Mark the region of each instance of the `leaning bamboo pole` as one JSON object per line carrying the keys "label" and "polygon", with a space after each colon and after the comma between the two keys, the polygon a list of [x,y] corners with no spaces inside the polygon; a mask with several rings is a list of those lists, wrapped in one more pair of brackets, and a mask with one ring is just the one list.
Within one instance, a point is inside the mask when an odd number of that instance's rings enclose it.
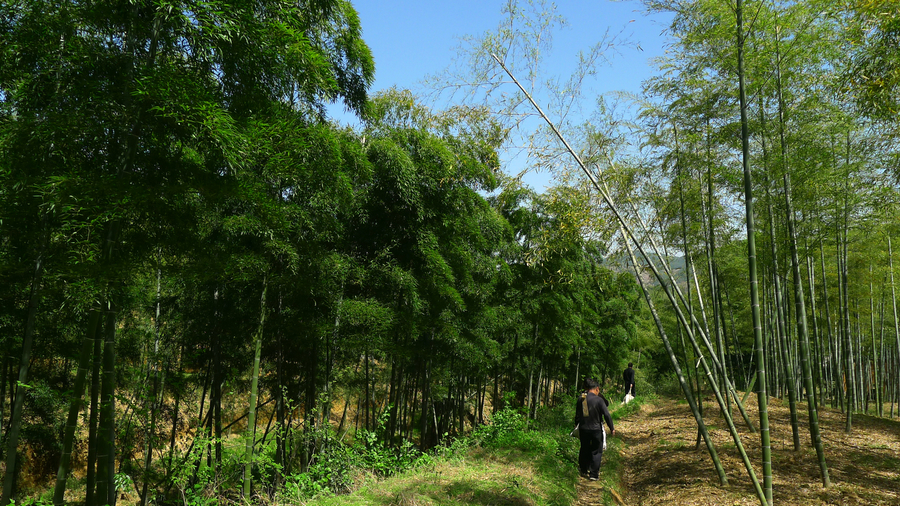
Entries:
{"label": "leaning bamboo pole", "polygon": [[621,232],[638,282],[670,359],[683,392],[698,425],[698,430],[706,445],[719,477],[720,485],[728,485],[728,480],[697,404],[692,394],[690,385],[686,382],[674,351],[670,343],[655,306],[642,278],[632,247],[624,231],[620,228]]}
{"label": "leaning bamboo pole", "polygon": [[[707,335],[696,318],[690,308],[688,313],[691,319],[691,326],[685,325],[685,330],[694,340],[694,334],[692,329],[696,329],[701,338],[708,355],[716,368],[733,398],[745,422],[753,433],[757,433],[757,429],[752,422],[742,400],[739,397],[733,384],[725,373],[725,368],[719,361],[716,353]],[[661,254],[650,231],[633,202],[629,201],[632,211],[648,240],[657,258],[668,258]],[[689,308],[691,304],[687,302],[666,261],[660,263],[667,276],[671,286],[677,294],[682,305]],[[703,356],[702,352],[697,351],[697,356]],[[666,284],[661,277],[660,284]],[[678,305],[673,299],[672,304]],[[647,260],[650,264],[649,257]]]}

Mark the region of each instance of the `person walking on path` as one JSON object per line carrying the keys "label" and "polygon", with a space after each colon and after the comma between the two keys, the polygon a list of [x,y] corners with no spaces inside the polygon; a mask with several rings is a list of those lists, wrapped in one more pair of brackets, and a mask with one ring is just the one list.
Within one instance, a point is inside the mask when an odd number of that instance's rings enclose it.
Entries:
{"label": "person walking on path", "polygon": [[611,436],[616,435],[612,419],[607,406],[600,394],[599,384],[594,379],[586,379],[585,384],[585,391],[579,398],[576,405],[576,419],[578,426],[580,444],[579,459],[578,463],[581,475],[595,482],[599,476],[599,472],[606,436],[603,426],[603,417],[609,427]]}
{"label": "person walking on path", "polygon": [[635,390],[635,373],[632,363],[628,363],[628,367],[624,370],[623,374],[623,378],[625,393],[625,395],[631,394],[632,396],[636,395]]}

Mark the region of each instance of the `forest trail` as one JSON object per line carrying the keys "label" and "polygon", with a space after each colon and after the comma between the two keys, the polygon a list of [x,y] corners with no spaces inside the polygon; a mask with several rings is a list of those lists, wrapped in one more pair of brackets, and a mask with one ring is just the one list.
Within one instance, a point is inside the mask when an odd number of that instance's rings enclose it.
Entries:
{"label": "forest trail", "polygon": [[[620,505],[755,505],[759,504],[739,454],[714,401],[705,401],[705,418],[730,483],[721,487],[705,445],[695,449],[696,423],[686,403],[659,398],[616,424],[616,435],[625,444],[620,447],[623,490]],[[839,411],[824,407],[819,410],[820,424],[832,486],[827,489],[822,488],[815,451],[809,443],[805,401],[799,405],[801,452],[793,452],[789,409],[786,401],[771,399],[768,407],[772,448],[774,501],[776,505],[900,505],[900,421],[854,414],[852,435],[844,434],[845,416]],[[735,415],[745,448],[761,481],[759,437],[749,433],[735,408]],[[579,478],[577,506],[603,505],[603,488],[596,483]],[[754,394],[747,400],[747,408],[754,423],[759,421]]]}

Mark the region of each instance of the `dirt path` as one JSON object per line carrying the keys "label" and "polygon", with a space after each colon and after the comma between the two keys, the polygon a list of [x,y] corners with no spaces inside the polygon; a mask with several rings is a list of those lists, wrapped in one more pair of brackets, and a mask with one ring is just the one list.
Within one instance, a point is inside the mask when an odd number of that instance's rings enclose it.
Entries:
{"label": "dirt path", "polygon": [[[642,406],[641,411],[617,423],[617,436],[625,443],[621,450],[624,491],[622,501],[629,505],[755,505],[759,503],[739,454],[714,402],[706,401],[706,420],[729,481],[729,485],[721,486],[705,445],[695,448],[696,424],[686,403],[659,399],[655,404]],[[793,452],[789,409],[773,398],[769,406],[769,414],[772,452],[774,503],[780,505],[900,505],[900,421],[855,414],[852,435],[844,435],[845,416],[839,412],[824,408],[819,413],[832,487],[822,488],[815,451],[809,443],[805,402],[799,407],[801,452]],[[742,432],[742,441],[758,476],[762,482],[759,436],[748,433],[736,409],[736,423]],[[579,506],[603,504],[602,491],[595,483],[579,480]],[[748,402],[751,420],[759,422],[752,395]]]}

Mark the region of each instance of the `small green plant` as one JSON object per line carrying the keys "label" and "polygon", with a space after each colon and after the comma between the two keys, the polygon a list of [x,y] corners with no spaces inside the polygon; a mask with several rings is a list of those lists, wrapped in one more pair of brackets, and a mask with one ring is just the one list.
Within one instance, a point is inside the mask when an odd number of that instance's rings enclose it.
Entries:
{"label": "small green plant", "polygon": [[292,503],[300,503],[318,496],[329,491],[326,483],[316,480],[314,476],[309,473],[290,474],[285,478],[285,482],[282,489],[279,493],[279,502]]}
{"label": "small green plant", "polygon": [[212,506],[218,504],[218,499],[210,493],[203,483],[198,483],[187,489],[182,489],[182,501],[185,506]]}
{"label": "small green plant", "polygon": [[53,504],[52,499],[48,499],[41,497],[37,498],[25,498],[22,502],[18,502],[14,500],[10,500],[9,504],[12,506],[52,506]]}
{"label": "small green plant", "polygon": [[[205,451],[216,444],[216,439],[200,435],[197,438],[194,445],[186,452],[174,455],[172,474],[170,478],[171,482],[181,495],[183,503],[190,506],[204,506],[215,503],[215,491],[220,487],[220,476],[216,476],[215,467],[206,465]],[[234,460],[233,455],[228,455],[223,467],[231,467],[231,461]],[[230,475],[227,471],[224,475]]]}
{"label": "small green plant", "polygon": [[361,451],[362,465],[380,476],[389,476],[418,466],[425,462],[425,457],[408,439],[401,442],[399,446],[393,447],[384,440],[384,436],[387,432],[386,427],[389,420],[389,407],[381,415],[378,419],[376,429],[371,431],[363,430],[357,434],[357,439],[365,445]]}
{"label": "small green plant", "polygon": [[685,448],[688,446],[686,441],[680,439],[675,441],[671,441],[664,439],[660,439],[657,445],[658,448],[666,450],[672,450]]}
{"label": "small green plant", "polygon": [[114,482],[116,490],[121,492],[129,490],[134,488],[134,483],[132,479],[128,474],[122,473],[118,473],[114,475]]}

